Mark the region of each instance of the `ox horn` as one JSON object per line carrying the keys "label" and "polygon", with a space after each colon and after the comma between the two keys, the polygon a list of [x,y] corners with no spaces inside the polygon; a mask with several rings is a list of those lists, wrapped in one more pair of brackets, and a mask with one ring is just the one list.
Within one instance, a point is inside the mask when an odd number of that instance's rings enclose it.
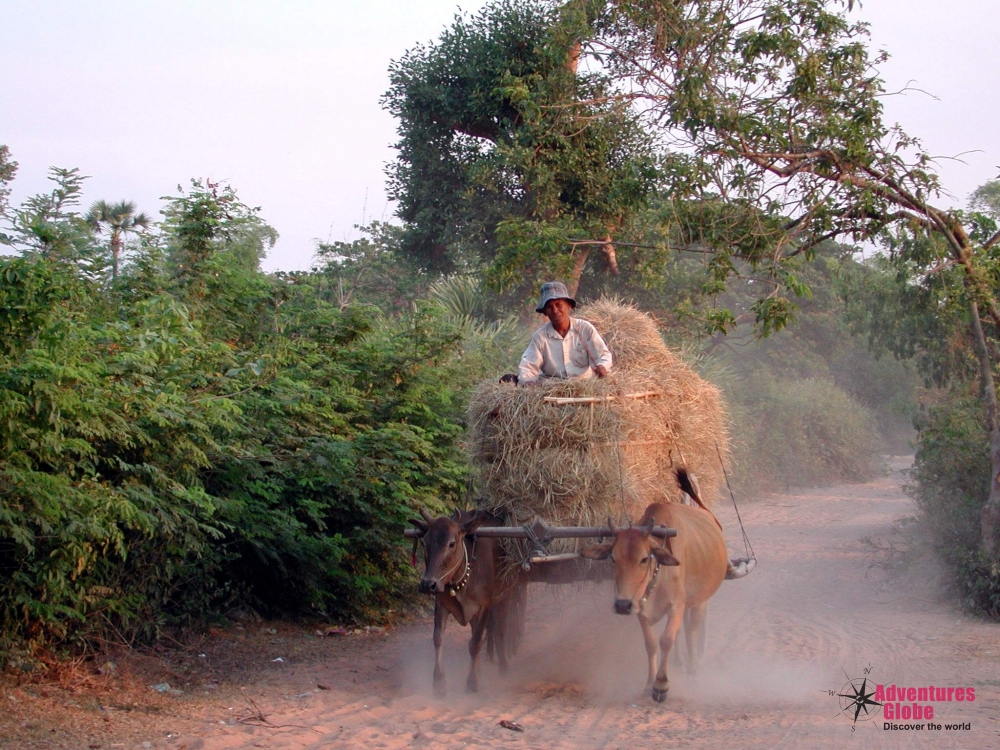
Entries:
{"label": "ox horn", "polygon": [[618,529],[613,522],[610,516],[609,516],[607,521],[609,530],[613,536],[618,532]]}
{"label": "ox horn", "polygon": [[434,518],[426,509],[422,508],[419,510],[420,514],[428,524],[432,523],[434,520]]}

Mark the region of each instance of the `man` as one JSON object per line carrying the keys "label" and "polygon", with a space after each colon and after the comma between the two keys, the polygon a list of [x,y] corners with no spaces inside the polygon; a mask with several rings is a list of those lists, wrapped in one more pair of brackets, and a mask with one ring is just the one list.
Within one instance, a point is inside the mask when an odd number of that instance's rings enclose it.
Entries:
{"label": "man", "polygon": [[543,378],[584,379],[595,376],[603,378],[607,376],[612,365],[612,355],[604,340],[591,323],[571,316],[571,311],[577,303],[569,294],[565,285],[560,282],[547,282],[541,286],[541,299],[535,311],[545,315],[550,321],[535,332],[521,359],[518,376],[506,375],[500,381],[526,384],[540,382]]}

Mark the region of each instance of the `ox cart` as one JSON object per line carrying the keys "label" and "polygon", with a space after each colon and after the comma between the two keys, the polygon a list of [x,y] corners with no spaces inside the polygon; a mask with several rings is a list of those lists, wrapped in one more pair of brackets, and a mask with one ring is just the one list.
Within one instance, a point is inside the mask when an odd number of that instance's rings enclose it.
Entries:
{"label": "ox cart", "polygon": [[[483,638],[494,648],[502,670],[523,626],[527,583],[560,584],[615,579],[615,611],[624,614],[659,613],[640,619],[648,651],[655,642],[648,625],[667,615],[669,632],[676,634],[678,612],[700,613],[722,580],[745,577],[756,563],[748,542],[746,558],[729,559],[720,524],[702,499],[717,497],[724,481],[728,438],[721,394],[666,346],[654,319],[637,309],[613,300],[598,300],[576,311],[598,329],[614,354],[614,373],[608,377],[579,380],[550,379],[531,388],[485,380],[473,391],[468,408],[467,452],[485,498],[477,509],[435,519],[425,512],[404,535],[423,547],[425,567],[420,585],[422,592],[435,595],[435,689],[443,690],[442,634],[449,617],[472,626],[472,666],[467,687],[474,691],[476,662]],[[622,567],[635,556],[634,585],[624,585]],[[665,675],[656,675],[655,700],[666,695]],[[705,585],[688,580],[688,571],[704,571]],[[700,593],[688,602],[676,599],[679,589]],[[641,521],[616,529],[611,517]],[[595,540],[584,546],[565,540]],[[661,639],[663,654],[672,645]],[[711,560],[699,560],[710,549]]]}
{"label": "ox cart", "polygon": [[[667,696],[666,658],[684,618],[690,663],[704,648],[704,620],[708,599],[724,579],[743,578],[757,563],[754,557],[726,560],[721,527],[708,509],[672,504],[650,505],[637,528],[617,529],[609,518],[607,526],[550,526],[540,519],[522,527],[486,525],[492,517],[482,511],[458,512],[453,516],[435,518],[425,511],[403,535],[413,540],[415,561],[417,545],[423,541],[425,568],[420,584],[420,592],[435,595],[434,632],[435,659],[434,688],[438,696],[446,693],[442,653],[444,630],[450,616],[473,629],[469,649],[472,662],[466,685],[468,691],[478,690],[477,663],[484,636],[490,655],[497,657],[502,673],[518,647],[524,627],[527,583],[559,584],[615,578],[615,612],[638,615],[649,657],[649,682],[654,700],[663,701]],[[503,572],[504,553],[496,542],[502,538],[527,541],[529,553],[523,557],[514,576]],[[702,552],[702,545],[671,550],[668,542],[678,536],[678,529],[660,521],[678,519],[687,538],[705,536],[716,554]],[[597,538],[598,544],[576,552],[549,554],[548,545],[554,540]],[[630,567],[639,571],[639,583],[622,598],[624,571]],[[667,615],[668,622],[658,644],[652,634],[651,625]],[[612,569],[591,562],[610,558],[621,544]]]}

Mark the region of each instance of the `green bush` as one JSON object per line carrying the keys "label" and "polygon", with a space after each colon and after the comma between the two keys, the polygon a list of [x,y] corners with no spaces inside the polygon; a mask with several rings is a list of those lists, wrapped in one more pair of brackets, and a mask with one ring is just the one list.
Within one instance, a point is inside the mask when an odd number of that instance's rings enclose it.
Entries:
{"label": "green bush", "polygon": [[969,610],[996,620],[1000,620],[1000,568],[994,563],[987,563],[978,551],[966,551],[956,561],[955,569],[957,582],[963,595],[964,603]]}
{"label": "green bush", "polygon": [[1000,619],[1000,572],[995,564],[985,563],[980,554],[980,514],[989,494],[990,470],[987,435],[980,398],[970,393],[956,393],[942,405],[933,408],[919,420],[919,439],[912,476],[916,483],[907,488],[920,507],[925,521],[931,529],[937,552],[952,569],[968,609]]}
{"label": "green bush", "polygon": [[943,405],[931,408],[918,422],[919,440],[912,473],[915,484],[909,489],[934,530],[936,541],[942,549],[976,549],[979,541],[979,513],[988,495],[989,473],[988,439],[983,421],[981,403],[973,395],[959,395],[950,399]]}
{"label": "green bush", "polygon": [[210,492],[227,500],[221,515],[227,521],[225,579],[239,583],[251,593],[251,604],[275,615],[308,611],[372,617],[385,610],[402,584],[410,582],[410,567],[400,541],[405,523],[417,507],[444,508],[458,500],[466,483],[457,440],[461,432],[460,375],[457,371],[458,336],[434,307],[424,306],[405,318],[385,319],[376,309],[316,310],[298,317],[275,364],[277,375],[269,382],[239,398],[243,428],[241,443],[248,456],[228,456],[219,462],[220,471],[206,480]]}
{"label": "green bush", "polygon": [[[401,529],[418,506],[441,511],[458,501],[468,483],[460,449],[463,389],[477,377],[482,357],[463,358],[463,334],[438,304],[414,303],[397,316],[368,305],[334,305],[323,298],[320,273],[277,278],[261,273],[257,264],[273,234],[229,191],[196,187],[172,203],[161,234],[147,238],[114,284],[87,271],[70,251],[54,254],[45,244],[0,261],[0,625],[6,644],[31,648],[106,638],[152,638],[166,624],[190,622],[236,606],[250,606],[274,615],[322,614],[343,619],[370,618],[384,612],[412,579]],[[32,227],[58,224],[43,236],[69,234],[76,217],[33,219]]]}
{"label": "green bush", "polygon": [[864,482],[874,476],[880,469],[879,453],[880,442],[874,421],[869,412],[829,380],[817,378],[780,379],[763,371],[736,382],[729,390],[734,434],[735,471],[743,489],[777,489],[793,486],[813,486],[836,482]]}
{"label": "green bush", "polygon": [[222,368],[233,359],[228,348],[204,341],[180,307],[165,299],[140,304],[129,323],[87,319],[86,288],[60,264],[30,257],[7,260],[0,264],[0,298],[6,303],[41,280],[60,278],[62,287],[43,297],[20,296],[33,329],[6,340],[0,358],[0,602],[2,630],[39,640],[64,640],[103,626],[127,630],[155,628],[159,609],[169,600],[175,582],[191,578],[192,566],[204,572],[208,541],[222,536],[215,517],[217,501],[206,493],[197,476],[210,465],[209,455],[219,450],[219,440],[235,427],[236,410],[227,400],[191,398],[192,378]]}

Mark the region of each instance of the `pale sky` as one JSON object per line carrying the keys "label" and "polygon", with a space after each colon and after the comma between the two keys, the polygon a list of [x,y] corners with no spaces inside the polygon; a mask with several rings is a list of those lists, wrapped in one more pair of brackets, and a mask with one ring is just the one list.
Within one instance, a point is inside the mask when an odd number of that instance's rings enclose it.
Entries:
{"label": "pale sky", "polygon": [[[356,238],[355,224],[393,216],[384,192],[384,164],[392,159],[395,123],[378,102],[388,85],[387,65],[416,43],[434,40],[459,8],[454,0],[325,0],[179,0],[155,2],[112,0],[0,0],[0,142],[8,145],[20,166],[13,201],[45,189],[48,166],[78,167],[89,176],[83,201],[133,199],[145,212],[157,215],[163,197],[194,176],[229,181],[247,204],[262,207],[262,215],[282,236],[264,265],[267,270],[310,267],[316,241]],[[991,0],[867,0],[857,15],[872,22],[873,46],[886,48],[894,55],[883,70],[890,91],[910,84],[935,94],[938,100],[917,92],[886,99],[888,116],[922,139],[932,154],[947,157],[978,149],[961,157],[965,163],[943,159],[939,171],[956,204],[964,204],[970,190],[1000,173],[1000,61],[992,38],[1000,24],[1000,2]],[[467,0],[462,9],[478,10],[483,0]]]}

